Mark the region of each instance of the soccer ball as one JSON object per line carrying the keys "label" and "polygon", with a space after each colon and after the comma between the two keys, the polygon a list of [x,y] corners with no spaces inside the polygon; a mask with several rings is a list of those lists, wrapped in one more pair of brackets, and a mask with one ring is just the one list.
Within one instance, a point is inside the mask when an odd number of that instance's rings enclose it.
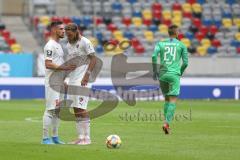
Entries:
{"label": "soccer ball", "polygon": [[106,146],[109,148],[119,148],[121,145],[121,140],[119,136],[117,135],[109,135],[106,140]]}

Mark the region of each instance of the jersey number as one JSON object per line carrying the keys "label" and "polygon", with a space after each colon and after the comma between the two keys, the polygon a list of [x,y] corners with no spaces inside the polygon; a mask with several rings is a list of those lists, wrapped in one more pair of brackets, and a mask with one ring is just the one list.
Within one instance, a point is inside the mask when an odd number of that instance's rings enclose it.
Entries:
{"label": "jersey number", "polygon": [[173,60],[174,62],[176,58],[176,47],[172,46],[171,47],[167,46],[166,48],[165,46],[164,55],[164,60],[166,63],[167,64],[172,64]]}

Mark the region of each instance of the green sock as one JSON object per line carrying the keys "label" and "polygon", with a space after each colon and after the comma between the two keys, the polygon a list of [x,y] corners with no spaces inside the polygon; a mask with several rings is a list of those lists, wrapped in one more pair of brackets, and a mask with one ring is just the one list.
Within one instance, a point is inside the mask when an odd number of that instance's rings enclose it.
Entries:
{"label": "green sock", "polygon": [[165,102],[164,107],[164,117],[166,117],[169,104],[169,102]]}
{"label": "green sock", "polygon": [[176,104],[174,103],[167,103],[168,107],[167,108],[167,112],[165,118],[166,121],[169,125],[172,120],[174,116],[174,113],[176,108]]}

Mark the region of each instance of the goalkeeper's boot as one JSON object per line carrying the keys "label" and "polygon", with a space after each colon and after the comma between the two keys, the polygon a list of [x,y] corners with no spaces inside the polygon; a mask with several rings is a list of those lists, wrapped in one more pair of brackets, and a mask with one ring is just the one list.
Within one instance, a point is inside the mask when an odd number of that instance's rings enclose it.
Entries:
{"label": "goalkeeper's boot", "polygon": [[164,123],[163,127],[162,128],[165,134],[170,134],[170,128],[168,123]]}
{"label": "goalkeeper's boot", "polygon": [[60,140],[59,141],[59,137],[52,137],[52,140],[54,144],[66,144]]}
{"label": "goalkeeper's boot", "polygon": [[48,144],[46,145],[54,144],[50,138],[45,138],[42,140],[42,144]]}

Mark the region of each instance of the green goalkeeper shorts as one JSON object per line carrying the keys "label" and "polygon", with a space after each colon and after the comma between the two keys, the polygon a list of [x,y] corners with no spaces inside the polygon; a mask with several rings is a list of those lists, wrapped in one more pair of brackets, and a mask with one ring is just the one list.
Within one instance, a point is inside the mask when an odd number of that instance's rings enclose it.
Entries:
{"label": "green goalkeeper shorts", "polygon": [[160,76],[160,87],[164,96],[178,96],[180,92],[180,76],[172,74],[164,74]]}

